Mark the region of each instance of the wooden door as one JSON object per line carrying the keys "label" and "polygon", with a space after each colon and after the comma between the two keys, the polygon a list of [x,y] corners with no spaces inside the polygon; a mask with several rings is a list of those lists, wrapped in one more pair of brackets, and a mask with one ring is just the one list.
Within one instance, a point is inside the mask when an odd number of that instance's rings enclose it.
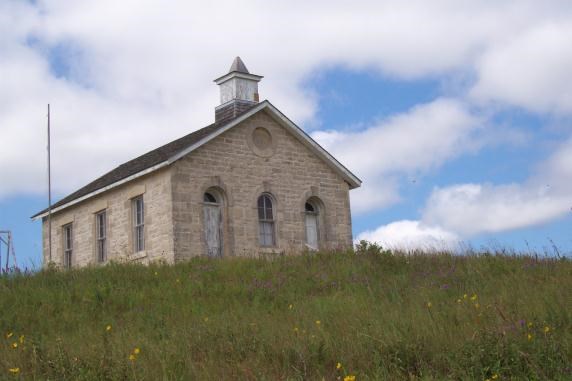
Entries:
{"label": "wooden door", "polygon": [[205,237],[207,249],[207,255],[213,257],[218,257],[222,256],[222,240],[221,217],[221,210],[220,205],[214,204],[204,204],[204,223]]}
{"label": "wooden door", "polygon": [[306,213],[305,221],[306,227],[306,234],[307,244],[311,249],[318,250],[318,223],[317,214],[313,213]]}

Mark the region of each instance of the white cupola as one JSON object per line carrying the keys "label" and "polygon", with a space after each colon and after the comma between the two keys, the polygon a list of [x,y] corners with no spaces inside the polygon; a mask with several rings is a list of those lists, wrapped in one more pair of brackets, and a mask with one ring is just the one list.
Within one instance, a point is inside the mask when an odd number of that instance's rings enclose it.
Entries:
{"label": "white cupola", "polygon": [[220,105],[215,108],[215,122],[220,122],[237,116],[259,102],[258,83],[263,77],[258,75],[250,74],[243,61],[237,56],[233,62],[228,73],[214,80],[215,83],[220,86]]}

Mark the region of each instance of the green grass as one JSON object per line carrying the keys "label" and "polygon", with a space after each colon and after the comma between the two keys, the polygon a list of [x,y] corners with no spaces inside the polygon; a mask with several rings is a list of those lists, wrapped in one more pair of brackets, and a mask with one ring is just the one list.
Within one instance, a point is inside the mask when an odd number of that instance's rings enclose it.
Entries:
{"label": "green grass", "polygon": [[[269,259],[245,259],[211,260],[200,258],[174,266],[115,265],[64,272],[52,270],[0,278],[0,379],[77,380],[193,380],[248,379],[337,380],[353,374],[357,380],[385,379],[392,380],[482,380],[489,379],[572,380],[572,264],[570,260],[504,256],[392,255],[374,247],[362,248],[359,252],[331,253]],[[137,347],[141,350],[132,362],[129,357]],[[10,373],[9,368],[19,368],[19,373]]]}

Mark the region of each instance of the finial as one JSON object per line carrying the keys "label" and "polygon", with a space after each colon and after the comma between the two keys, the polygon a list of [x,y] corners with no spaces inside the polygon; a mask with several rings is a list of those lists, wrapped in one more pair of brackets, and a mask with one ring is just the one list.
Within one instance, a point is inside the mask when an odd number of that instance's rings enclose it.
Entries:
{"label": "finial", "polygon": [[244,63],[238,55],[234,60],[230,68],[229,73],[234,72],[239,72],[249,74],[249,72]]}

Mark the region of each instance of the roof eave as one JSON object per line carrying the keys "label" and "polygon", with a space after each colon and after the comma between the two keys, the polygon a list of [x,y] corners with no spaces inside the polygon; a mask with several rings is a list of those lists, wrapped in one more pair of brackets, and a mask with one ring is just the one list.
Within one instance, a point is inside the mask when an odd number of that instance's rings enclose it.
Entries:
{"label": "roof eave", "polygon": [[[168,161],[165,161],[145,169],[132,175],[89,193],[83,196],[77,198],[55,208],[51,209],[52,214],[60,211],[83,201],[106,191],[121,185],[135,179],[155,171],[166,166],[170,164]],[[41,218],[48,216],[49,212],[47,211],[43,211],[31,217],[32,220],[35,221]]]}
{"label": "roof eave", "polygon": [[299,127],[274,106],[270,102],[266,101],[269,107],[282,123],[296,130],[303,139],[303,142],[307,143],[312,150],[332,165],[333,169],[337,170],[338,172],[350,186],[350,189],[354,189],[360,187],[362,183],[362,181],[320,145],[303,130]]}
{"label": "roof eave", "polygon": [[219,85],[224,82],[233,77],[243,78],[246,79],[253,80],[257,82],[258,82],[265,77],[261,76],[247,73],[240,72],[238,71],[235,71],[228,73],[214,80],[214,82],[218,85]]}
{"label": "roof eave", "polygon": [[171,163],[178,160],[204,144],[255,114],[264,109],[268,109],[278,122],[287,128],[293,130],[300,137],[302,142],[315,153],[327,162],[331,164],[331,167],[339,173],[350,186],[350,190],[361,186],[361,180],[345,167],[314,140],[281,112],[266,99],[258,105],[231,122],[224,127],[209,135],[170,158],[168,163]]}

